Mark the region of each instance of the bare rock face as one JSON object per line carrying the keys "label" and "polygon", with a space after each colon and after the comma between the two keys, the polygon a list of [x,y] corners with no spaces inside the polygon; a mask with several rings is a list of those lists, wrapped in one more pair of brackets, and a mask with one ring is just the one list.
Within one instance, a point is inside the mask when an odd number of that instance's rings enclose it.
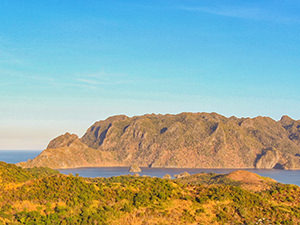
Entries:
{"label": "bare rock face", "polygon": [[[17,165],[28,168],[37,167],[62,168],[87,167],[96,167],[100,165],[105,166],[107,161],[114,164],[114,161],[109,153],[98,151],[94,149],[90,148],[79,139],[77,135],[66,133],[65,135],[61,135],[50,142],[46,150],[42,152],[35,158],[26,162],[22,162],[17,164]],[[115,164],[118,166],[118,163]]]}
{"label": "bare rock face", "polygon": [[149,114],[141,116],[129,117],[123,115],[110,117],[105,120],[94,123],[80,139],[75,135],[67,133],[52,140],[45,151],[33,160],[22,164],[23,167],[42,166],[48,166],[52,168],[62,168],[96,166],[123,166],[128,167],[134,164],[144,167],[194,168],[276,168],[293,169],[300,168],[300,122],[284,116],[279,122],[267,117],[243,118],[225,117],[216,113],[182,113],[175,115],[163,115]]}
{"label": "bare rock face", "polygon": [[133,165],[129,168],[129,172],[134,173],[138,173],[142,171],[143,170],[139,169],[141,168],[136,165]]}
{"label": "bare rock face", "polygon": [[174,175],[175,178],[179,179],[180,178],[184,178],[189,176],[191,175],[187,172],[182,172],[184,173]]}
{"label": "bare rock face", "polygon": [[262,154],[259,155],[256,164],[256,168],[263,169],[270,169],[274,168],[277,164],[280,158],[279,155],[278,151],[277,151],[273,149],[265,149],[267,150],[263,150]]}
{"label": "bare rock face", "polygon": [[163,179],[172,179],[172,176],[168,174],[165,174],[163,177]]}
{"label": "bare rock face", "polygon": [[300,120],[296,121],[287,116],[283,116],[280,121],[281,125],[286,129],[289,135],[289,139],[298,144],[300,144]]}
{"label": "bare rock face", "polygon": [[47,149],[53,149],[63,147],[69,146],[71,144],[77,139],[78,139],[78,136],[74,134],[67,133],[65,134],[60,136],[54,139],[48,144]]}

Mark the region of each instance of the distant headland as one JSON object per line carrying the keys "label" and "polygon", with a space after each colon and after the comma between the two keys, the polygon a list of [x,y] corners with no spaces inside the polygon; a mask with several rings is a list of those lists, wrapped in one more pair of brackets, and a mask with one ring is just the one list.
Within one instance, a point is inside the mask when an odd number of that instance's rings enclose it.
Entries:
{"label": "distant headland", "polygon": [[242,118],[232,117],[228,118],[216,113],[181,113],[176,115],[147,114],[142,116],[129,117],[122,115],[110,117],[105,120],[94,123],[81,138],[74,134],[67,133],[52,140],[41,154],[32,160],[17,164],[23,167],[75,168],[76,167],[96,167],[127,166],[136,165],[140,167],[196,168],[227,168],[300,169],[300,120],[296,121],[287,116],[283,116],[278,122],[268,117]]}

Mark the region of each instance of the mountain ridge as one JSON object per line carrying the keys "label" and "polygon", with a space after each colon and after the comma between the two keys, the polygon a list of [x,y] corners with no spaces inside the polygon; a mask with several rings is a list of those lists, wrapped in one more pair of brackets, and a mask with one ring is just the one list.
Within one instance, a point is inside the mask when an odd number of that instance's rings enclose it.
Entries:
{"label": "mountain ridge", "polygon": [[80,139],[77,135],[67,133],[52,140],[44,151],[34,159],[18,164],[23,167],[46,166],[52,168],[123,166],[129,166],[133,164],[144,167],[160,167],[201,168],[260,168],[269,169],[273,168],[284,169],[295,169],[300,168],[300,122],[284,115],[278,122],[271,118],[259,116],[254,118],[238,118],[233,116],[228,118],[216,113],[181,113],[176,115],[170,114],[151,114],[129,117],[125,115],[117,115],[96,122],[88,128],[85,134]]}

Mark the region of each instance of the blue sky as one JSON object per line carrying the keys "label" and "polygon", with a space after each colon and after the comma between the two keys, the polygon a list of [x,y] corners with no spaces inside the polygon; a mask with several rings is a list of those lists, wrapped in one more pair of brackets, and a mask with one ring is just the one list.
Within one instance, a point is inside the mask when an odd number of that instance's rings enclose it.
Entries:
{"label": "blue sky", "polygon": [[148,113],[177,113],[185,111],[198,112],[216,112],[226,116],[251,117],[262,115],[278,119],[284,114],[300,120],[300,2],[296,0],[251,0],[154,0],[142,1],[138,0],[114,1],[87,0],[53,1],[23,1],[1,0],[0,5],[0,149],[43,149],[51,138],[67,131],[76,133],[81,136],[93,122],[115,114],[138,115]]}

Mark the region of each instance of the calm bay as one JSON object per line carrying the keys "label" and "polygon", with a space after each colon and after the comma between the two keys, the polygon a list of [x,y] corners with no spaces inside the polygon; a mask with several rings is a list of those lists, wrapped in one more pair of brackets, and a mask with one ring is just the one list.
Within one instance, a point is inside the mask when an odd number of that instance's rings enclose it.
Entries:
{"label": "calm bay", "polygon": [[[78,174],[84,177],[109,177],[129,174],[129,167],[94,167],[92,168],[85,168],[63,169],[59,169],[60,172],[64,174]],[[203,169],[173,168],[141,168],[142,170],[141,175],[153,176],[158,177],[162,177],[166,174],[170,174],[172,176],[186,171],[191,174],[202,173],[228,173],[237,169]],[[273,169],[269,170],[255,169],[245,169],[245,170],[256,173],[262,176],[270,177],[282,183],[291,184],[295,184],[300,186],[300,170],[277,170]],[[38,150],[0,150],[0,160],[9,163],[15,163],[32,159],[38,155],[42,151]]]}

